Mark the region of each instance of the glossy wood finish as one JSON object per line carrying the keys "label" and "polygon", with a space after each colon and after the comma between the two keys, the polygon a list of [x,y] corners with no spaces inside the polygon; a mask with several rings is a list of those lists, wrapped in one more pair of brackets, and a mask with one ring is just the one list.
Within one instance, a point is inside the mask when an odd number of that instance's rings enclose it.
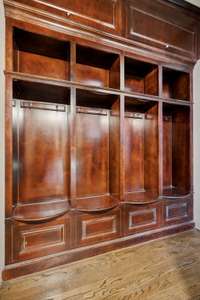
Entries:
{"label": "glossy wood finish", "polygon": [[199,298],[200,285],[199,281],[200,271],[200,259],[199,257],[200,245],[199,241],[200,235],[199,231],[189,231],[169,238],[155,241],[134,247],[130,247],[91,258],[43,272],[15,280],[4,282],[0,294],[0,298],[8,300],[36,300],[50,299],[54,300],[61,299],[77,300],[87,298],[91,298],[95,300],[105,299],[118,300],[123,299],[138,300],[142,299],[163,300],[173,299],[177,300],[181,299],[188,300]]}
{"label": "glossy wood finish", "polygon": [[22,275],[107,251],[191,228],[193,227],[192,154],[192,73],[193,64],[197,58],[197,31],[198,17],[192,10],[186,15],[184,9],[165,1],[154,1],[152,9],[147,0],[113,1],[47,1],[5,0],[7,23],[6,45],[7,49],[6,80],[6,161],[6,266],[4,274],[5,279]]}
{"label": "glossy wood finish", "polygon": [[152,95],[158,95],[158,69],[155,65],[139,61],[126,57],[125,60],[125,86],[126,90]]}
{"label": "glossy wood finish", "polygon": [[[7,262],[8,264],[40,257],[51,254],[60,252],[70,248],[70,236],[72,228],[70,221],[70,218],[65,216],[66,217],[60,217],[51,221],[46,222],[30,223],[24,223],[16,221],[12,222],[8,221],[7,224],[7,229],[6,233],[13,236],[11,240],[13,244],[12,248],[9,248],[11,252],[9,258],[7,255]],[[8,244],[10,242],[7,237]]]}
{"label": "glossy wood finish", "polygon": [[188,179],[190,176],[190,148],[189,144],[190,138],[190,113],[188,108],[165,104],[163,107],[163,151],[164,149],[163,156],[164,160],[163,161],[163,182],[164,194],[169,196],[175,196],[182,195],[190,193],[190,182]]}
{"label": "glossy wood finish", "polygon": [[104,213],[97,213],[92,215],[88,214],[80,214],[80,212],[77,216],[77,219],[78,245],[81,246],[98,243],[102,241],[111,240],[120,237],[121,233],[120,234],[121,213],[119,209],[117,209]]}
{"label": "glossy wood finish", "polygon": [[78,25],[80,24],[88,27],[89,28],[95,28],[99,30],[103,30],[109,32],[116,33],[120,31],[121,27],[121,4],[119,0],[95,0],[91,2],[90,0],[85,0],[81,2],[77,0],[58,0],[60,1],[53,0],[47,1],[45,0],[41,1],[37,1],[31,0],[31,4],[29,0],[21,0],[17,2],[19,2],[22,4],[29,5],[43,11],[47,11],[48,13],[60,16],[70,24],[74,23]]}
{"label": "glossy wood finish", "polygon": [[139,2],[136,0],[127,0],[127,36],[142,43],[161,48],[161,49],[191,57],[195,57],[196,53],[197,37],[197,26],[196,19],[193,18],[183,10],[181,10],[165,1],[156,1],[150,4],[148,0],[143,0]]}
{"label": "glossy wood finish", "polygon": [[120,83],[120,71],[119,56],[116,54],[111,54],[111,53],[92,48],[77,45],[76,52],[76,62],[75,77],[75,81],[89,85],[103,87],[108,87],[112,88],[119,89]]}
{"label": "glossy wood finish", "polygon": [[172,70],[164,68],[163,73],[163,96],[167,98],[172,98],[182,100],[189,100],[190,96],[190,85],[189,74],[187,73],[175,70]]}
{"label": "glossy wood finish", "polygon": [[15,155],[16,153],[16,165],[21,166],[13,170],[16,177],[16,189],[14,192],[14,203],[31,202],[63,198],[69,198],[69,162],[68,139],[67,114],[67,106],[59,106],[43,103],[20,101],[16,101],[15,104],[13,113],[14,121],[14,143],[16,146]]}
{"label": "glossy wood finish", "polygon": [[[125,103],[125,179],[126,177],[125,186],[126,192],[125,201],[145,201],[145,198],[148,199],[148,193],[151,192],[150,197],[154,196],[156,198],[150,198],[149,201],[155,200],[158,196],[158,122],[158,112],[157,105],[153,103],[139,102],[129,98],[126,98]],[[147,197],[144,197],[147,191]]]}
{"label": "glossy wood finish", "polygon": [[65,80],[69,79],[69,44],[63,41],[59,41],[48,37],[45,37],[39,34],[30,33],[19,29],[15,29],[13,35],[14,33],[14,67],[13,65],[14,70],[18,72],[34,74],[44,76],[52,77]]}

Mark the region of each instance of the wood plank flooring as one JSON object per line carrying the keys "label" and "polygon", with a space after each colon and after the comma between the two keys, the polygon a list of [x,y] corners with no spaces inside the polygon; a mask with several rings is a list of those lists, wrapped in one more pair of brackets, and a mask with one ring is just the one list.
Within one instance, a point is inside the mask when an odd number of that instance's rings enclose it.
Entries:
{"label": "wood plank flooring", "polygon": [[186,300],[200,300],[200,232],[194,230],[167,238],[128,248],[122,249],[98,256],[39,273],[3,283],[0,294],[0,300],[99,300],[103,299],[116,300]]}

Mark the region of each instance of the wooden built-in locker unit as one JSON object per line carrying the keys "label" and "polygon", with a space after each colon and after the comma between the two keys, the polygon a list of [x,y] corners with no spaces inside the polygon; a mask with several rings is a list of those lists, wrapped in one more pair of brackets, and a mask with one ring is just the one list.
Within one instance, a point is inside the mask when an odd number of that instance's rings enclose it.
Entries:
{"label": "wooden built-in locker unit", "polygon": [[[192,69],[198,57],[197,34],[200,22],[197,12],[193,7],[172,0],[164,1],[154,1],[151,8],[145,0],[137,1],[133,0],[49,1],[4,0],[6,13],[6,218],[6,265],[3,275],[5,280],[140,242],[165,235],[193,228],[192,135]],[[19,13],[23,14],[23,21],[19,20]],[[185,15],[186,8],[190,9],[189,15]],[[181,40],[185,34],[186,40]]]}

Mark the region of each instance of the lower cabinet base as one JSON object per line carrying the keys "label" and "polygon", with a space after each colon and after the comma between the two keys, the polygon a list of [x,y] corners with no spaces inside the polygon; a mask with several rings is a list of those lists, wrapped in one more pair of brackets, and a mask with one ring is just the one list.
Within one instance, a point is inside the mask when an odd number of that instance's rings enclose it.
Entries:
{"label": "lower cabinet base", "polygon": [[178,224],[151,230],[144,232],[131,235],[100,243],[71,250],[69,250],[55,254],[49,255],[45,257],[32,259],[30,260],[6,266],[3,272],[3,280],[7,280],[21,276],[45,270],[54,267],[75,261],[104,253],[110,251],[140,243],[154,239],[163,237],[172,234],[178,233],[183,231],[190,230],[194,228],[194,222],[185,222],[187,223]]}

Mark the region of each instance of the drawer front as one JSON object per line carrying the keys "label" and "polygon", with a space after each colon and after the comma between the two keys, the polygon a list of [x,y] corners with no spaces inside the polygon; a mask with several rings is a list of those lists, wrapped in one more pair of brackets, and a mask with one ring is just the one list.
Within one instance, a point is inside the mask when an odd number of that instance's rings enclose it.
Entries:
{"label": "drawer front", "polygon": [[138,207],[138,205],[127,205],[124,210],[125,215],[124,220],[124,231],[125,235],[142,232],[144,231],[153,229],[158,227],[161,222],[162,208],[161,202],[157,204],[151,205],[142,205]]}
{"label": "drawer front", "polygon": [[164,205],[164,219],[166,224],[173,224],[185,222],[191,220],[193,216],[192,213],[192,201],[187,199],[186,200],[172,201],[167,201]]}
{"label": "drawer front", "polygon": [[37,224],[26,224],[18,222],[15,222],[10,226],[11,230],[11,242],[13,245],[12,262],[23,260],[30,259],[47,255],[63,251],[70,248],[70,222],[68,217],[63,217],[56,220],[45,223]]}
{"label": "drawer front", "polygon": [[[180,9],[177,12],[177,8],[173,7],[168,4],[162,3],[155,1],[151,5],[145,0],[139,1],[133,0],[129,0],[127,6],[127,33],[130,38],[140,42],[144,43],[164,49],[169,52],[173,52],[182,54],[190,57],[194,57],[196,53],[197,43],[196,45],[197,37],[196,24],[194,24],[194,20],[192,20],[187,16],[182,13]],[[173,16],[173,19],[170,17]]]}
{"label": "drawer front", "polygon": [[77,227],[78,235],[78,245],[84,245],[96,243],[116,238],[120,236],[120,210],[117,209],[108,213],[91,215],[92,214],[79,214],[78,217],[78,229]]}
{"label": "drawer front", "polygon": [[120,19],[121,14],[120,11],[120,0],[81,0],[43,0],[39,1],[29,0],[17,0],[18,2],[35,7],[36,8],[52,14],[56,14],[62,17],[67,21],[73,26],[73,23],[81,24],[106,31],[113,32],[119,32],[121,20]]}

